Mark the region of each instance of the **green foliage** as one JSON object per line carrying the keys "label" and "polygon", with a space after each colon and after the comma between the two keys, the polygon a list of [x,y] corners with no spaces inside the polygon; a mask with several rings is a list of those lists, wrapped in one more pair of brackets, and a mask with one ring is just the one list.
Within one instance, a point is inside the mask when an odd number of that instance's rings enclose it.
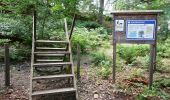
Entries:
{"label": "green foliage", "polygon": [[103,51],[96,51],[98,52],[94,52],[91,54],[93,58],[93,61],[94,65],[99,67],[99,71],[98,69],[97,74],[103,78],[104,79],[108,79],[112,72],[111,71],[112,62],[110,57],[109,59],[108,55],[107,57]]}
{"label": "green foliage", "polygon": [[19,46],[19,44],[15,45],[10,48],[10,57],[11,61],[22,61],[30,58],[31,56],[31,48],[27,47],[24,46],[24,50],[23,47]]}
{"label": "green foliage", "polygon": [[84,27],[90,29],[94,29],[102,26],[96,22],[92,21],[85,21],[81,22],[83,21],[78,21],[77,23],[77,27],[83,28]]}
{"label": "green foliage", "polygon": [[147,53],[148,55],[149,49],[147,46],[137,45],[139,46],[133,45],[128,45],[126,46],[122,45],[118,45],[118,53],[120,57],[126,61],[126,64],[130,64],[137,58],[135,57],[141,56],[145,56]]}
{"label": "green foliage", "polygon": [[[140,56],[136,58],[136,60],[132,62],[133,67],[134,66],[137,66],[143,68],[148,68],[148,67],[150,63],[150,57],[151,56],[147,55],[143,57]],[[157,56],[156,61],[157,66],[156,64],[157,68],[157,70],[163,70],[164,66],[162,60],[163,59],[159,56]]]}
{"label": "green foliage", "polygon": [[144,71],[143,70],[139,68],[135,68],[132,73],[130,77],[132,78],[135,77],[142,77]]}
{"label": "green foliage", "polygon": [[[111,62],[111,59],[108,58],[103,51],[98,51],[94,52],[91,54],[94,60],[93,61],[95,65],[100,65],[98,66],[103,65],[104,65]],[[107,62],[108,61],[110,62]],[[105,63],[106,62],[108,63]]]}
{"label": "green foliage", "polygon": [[72,49],[73,53],[76,53],[77,45],[80,45],[81,51],[82,53],[86,53],[87,46],[89,45],[89,41],[87,36],[88,32],[86,29],[82,28],[83,29],[79,28],[76,28],[76,30],[72,37],[71,42],[72,40]]}
{"label": "green foliage", "polygon": [[[136,99],[139,100],[145,100],[151,98],[157,97],[158,99],[160,96],[161,99],[166,100],[170,99],[170,95],[166,93],[160,89],[153,87],[151,88],[153,89],[149,89],[148,87],[145,87],[142,93],[138,95]],[[159,96],[159,97],[158,98],[158,96]]]}
{"label": "green foliage", "polygon": [[153,85],[156,87],[161,88],[163,88],[170,87],[170,79],[168,78],[162,78],[160,79],[155,81]]}
{"label": "green foliage", "polygon": [[101,31],[104,29],[102,28],[93,29],[89,30],[85,28],[80,28],[76,27],[75,30],[74,34],[72,36],[72,40],[71,38],[72,44],[72,49],[73,53],[76,53],[77,44],[79,44],[81,48],[82,53],[87,53],[89,49],[90,50],[91,50],[95,49],[103,43],[103,41],[108,39],[110,37],[106,35],[107,32],[103,34],[100,34],[100,30]]}
{"label": "green foliage", "polygon": [[170,56],[170,39],[168,39],[163,42],[165,43],[162,43],[158,44],[157,51],[158,52],[158,56],[165,57],[165,58],[169,58]]}
{"label": "green foliage", "polygon": [[102,77],[104,79],[108,79],[112,72],[111,71],[111,67],[107,67],[109,66],[105,67],[101,67],[98,73],[98,75]]}

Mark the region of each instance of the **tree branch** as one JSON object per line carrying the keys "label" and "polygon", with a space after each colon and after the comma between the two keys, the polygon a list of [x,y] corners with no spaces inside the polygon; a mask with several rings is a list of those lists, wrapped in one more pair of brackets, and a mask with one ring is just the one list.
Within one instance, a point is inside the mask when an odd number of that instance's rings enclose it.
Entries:
{"label": "tree branch", "polygon": [[3,35],[1,32],[0,34],[0,39],[9,39],[11,43],[12,42],[18,42],[16,41],[21,42],[23,42],[23,39],[17,36],[18,35],[14,36],[8,35]]}

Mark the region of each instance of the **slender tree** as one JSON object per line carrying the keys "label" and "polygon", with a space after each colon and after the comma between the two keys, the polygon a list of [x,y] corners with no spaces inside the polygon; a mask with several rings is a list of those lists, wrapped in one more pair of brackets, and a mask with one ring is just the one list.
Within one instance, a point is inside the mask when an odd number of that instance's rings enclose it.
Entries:
{"label": "slender tree", "polygon": [[99,15],[99,19],[98,20],[100,24],[103,24],[103,17],[104,5],[104,0],[100,0]]}

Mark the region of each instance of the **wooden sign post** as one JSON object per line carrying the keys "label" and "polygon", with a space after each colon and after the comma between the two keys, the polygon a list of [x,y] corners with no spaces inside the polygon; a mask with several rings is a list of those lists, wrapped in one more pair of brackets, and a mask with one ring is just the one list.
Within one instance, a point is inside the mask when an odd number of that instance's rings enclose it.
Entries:
{"label": "wooden sign post", "polygon": [[115,11],[111,13],[113,16],[113,81],[115,84],[116,68],[116,44],[119,43],[123,43],[142,44],[150,44],[151,49],[150,50],[150,58],[149,75],[149,87],[153,86],[152,85],[153,79],[153,72],[156,67],[156,54],[157,36],[157,22],[158,14],[162,13],[164,11],[160,10],[143,10],[141,11]]}

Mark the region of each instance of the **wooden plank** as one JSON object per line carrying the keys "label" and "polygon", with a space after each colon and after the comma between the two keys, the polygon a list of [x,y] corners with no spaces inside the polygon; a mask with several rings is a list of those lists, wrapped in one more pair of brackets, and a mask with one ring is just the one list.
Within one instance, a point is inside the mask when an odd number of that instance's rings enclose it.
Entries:
{"label": "wooden plank", "polygon": [[35,61],[40,62],[62,62],[64,60],[54,59],[38,59]]}
{"label": "wooden plank", "polygon": [[63,43],[67,44],[69,42],[65,41],[59,41],[47,40],[36,40],[36,43]]}
{"label": "wooden plank", "polygon": [[5,63],[5,86],[10,86],[10,66],[9,62],[10,64],[9,59],[9,45],[7,44],[3,45],[5,46],[5,61],[4,59]]}
{"label": "wooden plank", "polygon": [[34,54],[37,56],[50,57],[56,57],[54,56],[58,57],[56,56],[61,57],[65,55],[63,54]]}
{"label": "wooden plank", "polygon": [[45,66],[58,65],[71,65],[73,63],[69,62],[58,62],[56,63],[35,63],[32,65],[37,66]]}
{"label": "wooden plank", "polygon": [[36,47],[37,50],[66,50],[66,48],[54,48],[50,47],[52,48],[48,47]]}
{"label": "wooden plank", "polygon": [[60,89],[55,89],[51,90],[37,91],[32,93],[32,96],[40,95],[47,94],[62,93],[65,92],[63,93],[68,92],[74,92],[75,90],[75,88],[64,88]]}
{"label": "wooden plank", "polygon": [[37,80],[48,79],[59,78],[72,77],[74,76],[71,74],[65,74],[63,75],[53,75],[45,76],[33,77],[33,80]]}
{"label": "wooden plank", "polygon": [[158,14],[163,13],[163,10],[118,10],[111,12],[111,14]]}
{"label": "wooden plank", "polygon": [[80,49],[81,51],[80,46],[78,43],[77,48],[77,77],[78,81],[80,78]]}
{"label": "wooden plank", "polygon": [[70,52],[66,51],[48,51],[44,52],[40,51],[36,51],[36,52],[33,53],[36,54],[70,54]]}

